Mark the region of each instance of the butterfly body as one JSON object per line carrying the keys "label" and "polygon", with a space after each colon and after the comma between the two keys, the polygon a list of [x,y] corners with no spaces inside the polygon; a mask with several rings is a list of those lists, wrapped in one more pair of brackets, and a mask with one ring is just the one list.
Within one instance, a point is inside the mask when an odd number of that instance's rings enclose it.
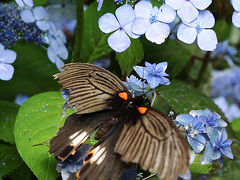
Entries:
{"label": "butterfly body", "polygon": [[124,84],[115,75],[104,69],[94,65],[83,63],[74,63],[63,66],[64,71],[54,76],[59,79],[59,83],[63,86],[62,90],[70,90],[68,107],[76,107],[76,113],[68,117],[64,125],[60,130],[57,136],[52,139],[50,143],[50,151],[54,156],[63,161],[77,150],[90,136],[96,130],[95,138],[100,140],[85,157],[84,165],[77,174],[78,179],[116,179],[120,176],[122,172],[132,164],[139,164],[142,169],[159,173],[160,178],[165,179],[176,179],[179,174],[184,174],[188,172],[189,157],[188,146],[182,134],[174,124],[171,119],[159,111],[151,107],[148,99],[144,93],[138,96],[132,96],[130,92]]}

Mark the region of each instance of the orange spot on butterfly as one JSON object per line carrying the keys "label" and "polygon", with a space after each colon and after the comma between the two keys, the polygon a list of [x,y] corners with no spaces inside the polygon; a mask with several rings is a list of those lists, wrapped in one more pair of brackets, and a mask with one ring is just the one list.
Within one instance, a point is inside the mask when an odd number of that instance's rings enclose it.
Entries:
{"label": "orange spot on butterfly", "polygon": [[138,110],[140,114],[145,114],[148,109],[146,108],[148,107],[137,107]]}
{"label": "orange spot on butterfly", "polygon": [[65,159],[65,158],[58,156],[56,157],[62,161],[66,160]]}
{"label": "orange spot on butterfly", "polygon": [[120,92],[118,93],[119,97],[120,97],[125,100],[128,100],[128,96],[127,92]]}

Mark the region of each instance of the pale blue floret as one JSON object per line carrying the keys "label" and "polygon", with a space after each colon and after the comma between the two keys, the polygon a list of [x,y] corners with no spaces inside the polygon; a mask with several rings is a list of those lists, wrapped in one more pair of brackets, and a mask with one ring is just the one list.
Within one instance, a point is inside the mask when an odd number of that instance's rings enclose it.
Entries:
{"label": "pale blue floret", "polygon": [[233,13],[232,18],[232,22],[234,25],[235,26],[239,28],[240,28],[240,1],[238,0],[232,0],[231,3],[232,1],[232,5],[235,11]]}

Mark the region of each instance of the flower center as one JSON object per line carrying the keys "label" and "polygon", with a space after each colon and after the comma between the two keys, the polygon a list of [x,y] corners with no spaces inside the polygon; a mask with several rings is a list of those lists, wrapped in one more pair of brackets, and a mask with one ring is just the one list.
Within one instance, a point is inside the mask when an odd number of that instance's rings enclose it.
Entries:
{"label": "flower center", "polygon": [[198,32],[202,31],[203,27],[202,29],[199,24],[196,26],[197,33],[200,33]]}

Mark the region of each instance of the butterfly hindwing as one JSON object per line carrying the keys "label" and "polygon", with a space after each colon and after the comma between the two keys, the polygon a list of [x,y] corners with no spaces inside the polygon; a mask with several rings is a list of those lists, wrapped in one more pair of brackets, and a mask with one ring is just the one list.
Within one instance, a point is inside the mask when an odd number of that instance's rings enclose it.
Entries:
{"label": "butterfly hindwing", "polygon": [[58,159],[65,160],[70,154],[74,154],[77,148],[81,146],[89,137],[94,131],[95,129],[99,127],[102,122],[107,119],[111,117],[110,116],[108,112],[97,112],[99,113],[94,113],[86,115],[79,115],[75,114],[71,115],[67,118],[65,123],[63,127],[59,130],[58,134],[50,141],[50,153],[52,153],[54,157],[58,157]]}
{"label": "butterfly hindwing", "polygon": [[64,71],[59,73],[54,76],[59,79],[59,84],[63,85],[62,90],[66,89],[70,90],[69,98],[70,102],[66,107],[72,107],[76,105],[76,114],[82,114],[94,112],[111,108],[106,102],[106,100],[110,99],[118,93],[116,92],[122,92],[120,91],[128,92],[128,90],[125,86],[121,81],[121,80],[114,75],[108,71],[102,68],[95,65],[84,63],[71,63],[63,66]]}
{"label": "butterfly hindwing", "polygon": [[172,120],[158,111],[152,108],[150,108],[146,114],[142,116],[137,120],[136,124],[126,123],[115,146],[114,151],[120,154],[123,161],[129,163],[135,163],[140,164],[141,168],[153,172],[158,172],[160,178],[165,179],[176,179],[179,174],[183,174],[187,173],[189,161],[189,156],[188,147],[183,136],[179,131],[175,125],[173,124]]}

